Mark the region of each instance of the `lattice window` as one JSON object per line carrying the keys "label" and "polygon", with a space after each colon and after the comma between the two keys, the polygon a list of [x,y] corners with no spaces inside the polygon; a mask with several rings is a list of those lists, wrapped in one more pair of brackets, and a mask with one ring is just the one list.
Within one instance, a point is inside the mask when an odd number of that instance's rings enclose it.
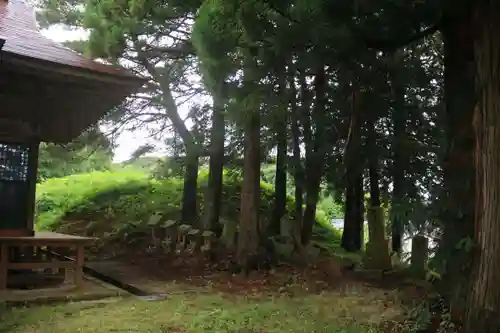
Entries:
{"label": "lattice window", "polygon": [[9,181],[19,181],[26,182],[28,178],[28,164],[29,148],[14,144],[10,144],[0,143],[0,180]]}

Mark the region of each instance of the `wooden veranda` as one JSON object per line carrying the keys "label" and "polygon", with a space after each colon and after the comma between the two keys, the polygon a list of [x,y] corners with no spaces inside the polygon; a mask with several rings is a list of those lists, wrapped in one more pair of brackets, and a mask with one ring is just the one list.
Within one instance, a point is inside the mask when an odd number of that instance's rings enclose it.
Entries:
{"label": "wooden veranda", "polygon": [[[143,80],[120,68],[92,61],[44,37],[38,29],[33,9],[20,0],[0,0],[0,284],[0,289],[6,289],[10,277],[18,277],[42,269],[46,271],[73,268],[75,284],[80,285],[82,277],[83,250],[93,239],[53,233],[34,232],[35,191],[37,178],[38,150],[39,142],[68,143],[90,126],[97,123],[100,118],[142,85]],[[46,254],[52,250],[75,249],[75,261],[58,262]]]}

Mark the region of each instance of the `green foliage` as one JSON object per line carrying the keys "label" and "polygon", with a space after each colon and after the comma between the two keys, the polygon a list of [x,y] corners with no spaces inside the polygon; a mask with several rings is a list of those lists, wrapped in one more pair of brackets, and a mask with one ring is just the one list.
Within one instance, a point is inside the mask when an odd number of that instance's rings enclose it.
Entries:
{"label": "green foliage", "polygon": [[[56,179],[51,179],[39,185],[37,195],[37,229],[57,230],[66,223],[82,221],[88,221],[87,234],[102,230],[96,235],[122,238],[128,236],[131,232],[140,230],[146,227],[151,216],[156,213],[161,213],[164,220],[175,220],[180,218],[180,207],[182,196],[183,183],[181,179],[175,178],[160,180],[152,180],[145,172],[95,172]],[[224,179],[222,214],[223,219],[237,220],[239,216],[241,182],[239,177],[226,174]],[[340,236],[327,220],[321,216],[325,213],[319,212],[315,229],[316,238],[323,241],[338,241]],[[270,215],[274,194],[272,185],[261,182],[261,209],[263,217]],[[207,171],[202,171],[199,176],[200,196],[201,205],[203,205],[201,194],[207,185]],[[287,202],[288,212],[286,218],[291,222],[294,218],[293,213],[294,203],[293,198],[289,197]]]}
{"label": "green foliage", "polygon": [[193,28],[192,40],[201,63],[201,67],[204,77],[206,85],[211,89],[216,89],[217,85],[233,72],[236,68],[234,64],[235,58],[234,52],[228,56],[229,52],[233,51],[238,42],[240,29],[233,18],[235,9],[231,5],[221,6],[221,0],[204,1],[199,10],[199,14]]}
{"label": "green foliage", "polygon": [[330,219],[330,220],[334,218],[343,218],[343,207],[336,202],[333,197],[328,195],[329,196],[324,196],[319,200],[318,205],[318,211],[321,211],[325,213],[326,217]]}
{"label": "green foliage", "polygon": [[83,14],[81,7],[84,1],[78,0],[69,0],[65,1],[57,0],[39,0],[35,2],[39,7],[37,11],[37,20],[42,28],[46,28],[53,24],[64,24],[70,27],[81,27],[83,19]]}
{"label": "green foliage", "polygon": [[108,0],[102,1],[90,0],[86,3],[83,23],[85,27],[91,29],[91,33],[89,39],[88,50],[94,57],[101,57],[115,60],[123,56],[124,51],[126,54],[127,43],[133,42],[137,48],[144,52],[143,44],[139,41],[138,36],[143,35],[153,35],[161,31],[167,32],[169,28],[175,29],[168,24],[167,21],[177,19],[190,12],[193,8],[179,8],[172,6],[166,2],[161,3],[161,5],[153,1],[141,0],[130,0],[122,1]]}
{"label": "green foliage", "polygon": [[51,178],[64,177],[72,174],[83,173],[94,171],[101,171],[110,169],[112,160],[111,156],[101,151],[91,151],[86,147],[78,151],[71,152],[59,146],[42,146],[40,149],[38,174],[39,180],[43,181]]}
{"label": "green foliage", "polygon": [[131,187],[138,184],[147,184],[147,174],[136,172],[112,172],[105,171],[74,175],[62,178],[56,178],[50,179],[37,186],[37,200],[36,204],[37,222],[37,230],[57,228],[57,224],[67,213],[80,206],[98,193],[111,192],[121,188],[126,185],[130,188]]}
{"label": "green foliage", "polygon": [[[318,201],[317,214],[319,219],[331,221],[334,218],[343,218],[343,214],[344,214],[342,205],[336,202],[332,195],[323,190]],[[276,165],[274,164],[266,164],[261,167],[261,179],[265,182],[274,185],[275,181]],[[288,174],[287,179],[287,194],[292,197],[293,197],[295,189],[295,185],[291,174]]]}
{"label": "green foliage", "polygon": [[113,155],[111,145],[108,139],[99,131],[91,128],[69,144],[61,145],[42,143],[40,145],[38,168],[38,176],[41,181],[51,178],[65,177],[72,174],[81,173],[85,173],[93,171],[101,171],[110,169]]}
{"label": "green foliage", "polygon": [[153,178],[158,180],[167,179],[174,177],[183,177],[185,168],[185,163],[184,158],[174,157],[169,158],[165,158],[158,160],[151,174]]}
{"label": "green foliage", "polygon": [[[143,0],[88,0],[83,2],[71,0],[43,0],[50,20],[88,28],[91,33],[88,47],[93,55],[124,63],[151,79],[145,94],[147,105],[162,111],[147,117],[147,122],[156,124],[169,117],[186,148],[197,142],[200,148],[207,147],[207,140],[197,139],[197,131],[206,136],[209,112],[189,113],[195,124],[190,134],[185,126],[174,121],[179,116],[173,96],[183,96],[180,87],[189,86],[184,93],[189,96],[193,87],[186,83],[200,71],[188,69],[199,63],[205,86],[212,95],[225,101],[227,136],[226,165],[235,164],[234,157],[242,158],[242,120],[256,112],[260,112],[262,157],[275,147],[275,124],[290,101],[290,111],[311,115],[299,120],[299,145],[307,149],[318,135],[305,130],[326,127],[323,139],[313,150],[327,152],[324,178],[330,188],[343,189],[347,169],[342,161],[353,108],[351,96],[358,86],[361,93],[361,109],[370,111],[375,121],[374,135],[383,194],[390,196],[389,185],[394,179],[393,156],[404,156],[400,169],[405,169],[406,184],[401,202],[395,200],[390,214],[401,218],[410,230],[425,231],[435,213],[426,202],[435,201],[442,184],[441,163],[445,146],[442,119],[442,61],[441,38],[429,38],[400,50],[392,58],[392,52],[377,52],[366,48],[369,39],[403,39],[426,26],[421,19],[429,16],[416,7],[429,7],[423,2],[409,2],[407,6],[385,6],[389,2],[304,1],[253,0],[245,1],[223,0],[154,2]],[[320,65],[326,69],[325,110],[317,118],[310,110],[316,103],[314,76]],[[322,195],[318,205],[318,220],[327,221],[333,217],[341,217],[342,211],[329,196]],[[183,163],[168,161],[159,165],[154,177],[164,183],[182,174]],[[396,118],[403,119],[405,137],[395,139]],[[264,167],[264,181],[272,181],[274,170]],[[359,166],[368,155],[367,149],[363,148],[359,153]],[[234,204],[229,213],[237,220],[238,205]],[[293,194],[293,184],[288,184],[288,194]],[[141,113],[123,107],[125,113]],[[81,50],[82,43],[70,47]],[[224,196],[233,196],[234,192],[226,191]],[[233,197],[230,202],[239,203],[239,198]],[[165,36],[177,36],[169,42]],[[143,105],[139,97],[135,105]],[[197,56],[194,62],[193,45]],[[267,206],[273,200],[265,200]],[[114,113],[115,122],[119,114]],[[135,119],[129,115],[125,119]]]}
{"label": "green foliage", "polygon": [[151,172],[157,168],[157,166],[161,159],[157,157],[151,156],[144,156],[139,158],[132,161],[128,161],[120,163],[113,164],[112,170],[117,171],[123,170],[134,171],[140,171],[148,173]]}
{"label": "green foliage", "polygon": [[441,276],[437,271],[433,270],[428,270],[425,275],[425,280],[431,282],[439,280],[441,280]]}

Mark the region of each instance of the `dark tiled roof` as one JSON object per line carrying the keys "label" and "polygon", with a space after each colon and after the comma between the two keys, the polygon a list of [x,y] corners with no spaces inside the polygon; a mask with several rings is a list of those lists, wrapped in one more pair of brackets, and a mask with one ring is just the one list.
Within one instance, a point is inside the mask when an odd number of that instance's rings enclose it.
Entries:
{"label": "dark tiled roof", "polygon": [[[95,123],[106,113],[121,103],[128,96],[139,89],[145,80],[133,75],[124,69],[115,67],[92,61],[65,47],[43,36],[40,32],[36,23],[34,10],[21,0],[0,0],[0,40],[6,40],[0,53],[0,120],[5,118],[33,125],[40,140],[49,142],[66,143],[77,137],[82,130]],[[14,140],[20,134],[13,132],[9,134]]]}
{"label": "dark tiled roof", "polygon": [[3,47],[2,52],[12,53],[11,54],[75,68],[84,69],[99,73],[133,77],[132,74],[123,69],[99,63],[86,58],[71,50],[43,36],[40,32],[37,25],[33,8],[26,4],[21,0],[0,0],[0,36],[7,41]]}

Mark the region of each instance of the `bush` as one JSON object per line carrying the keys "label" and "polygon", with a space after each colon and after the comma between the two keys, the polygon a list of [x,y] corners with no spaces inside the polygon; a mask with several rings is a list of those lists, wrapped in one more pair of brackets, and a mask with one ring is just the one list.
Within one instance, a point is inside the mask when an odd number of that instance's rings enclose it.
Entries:
{"label": "bush", "polygon": [[74,175],[62,178],[56,178],[50,179],[38,185],[37,190],[36,211],[37,215],[36,226],[38,230],[47,229],[57,229],[57,225],[66,214],[70,212],[75,208],[85,206],[96,194],[113,191],[118,191],[123,188],[129,188],[138,184],[148,185],[147,175],[142,173],[134,172],[122,172],[118,173],[114,172],[105,171],[103,172],[96,172]]}
{"label": "bush", "polygon": [[[85,233],[101,237],[126,237],[135,231],[139,231],[146,226],[151,215],[158,212],[167,220],[178,220],[180,216],[180,206],[182,197],[183,183],[181,179],[171,179],[158,181],[148,178],[147,174],[137,171],[95,172],[48,180],[39,185],[37,191],[37,220],[36,229],[41,230],[59,230],[72,222],[83,221]],[[224,180],[223,195],[222,218],[229,220],[237,220],[239,216],[241,181],[236,177],[225,175]],[[317,217],[318,222],[314,229],[316,238],[325,241],[338,243],[340,237],[339,232],[333,228],[323,212],[319,211]],[[261,182],[261,217],[265,218],[270,215],[274,195],[272,185]],[[200,198],[200,208],[203,208],[203,194],[207,184],[207,172],[203,171],[199,174]],[[287,200],[288,213],[286,218],[293,221],[294,200],[291,196]]]}

